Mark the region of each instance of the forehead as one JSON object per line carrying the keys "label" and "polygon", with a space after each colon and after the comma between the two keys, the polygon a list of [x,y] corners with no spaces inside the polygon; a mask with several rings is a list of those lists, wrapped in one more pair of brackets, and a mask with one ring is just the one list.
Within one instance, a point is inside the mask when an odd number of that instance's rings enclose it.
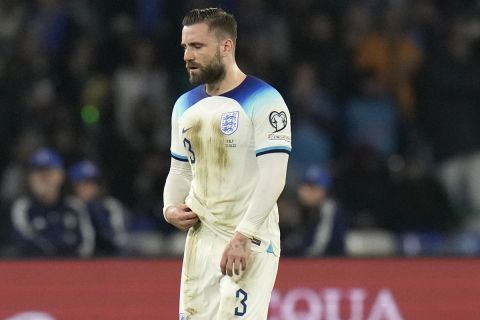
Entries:
{"label": "forehead", "polygon": [[38,168],[31,168],[30,170],[30,174],[35,175],[54,174],[59,173],[57,172],[62,172],[62,169],[58,168],[40,167]]}
{"label": "forehead", "polygon": [[208,24],[203,22],[187,26],[184,26],[182,30],[182,43],[201,42],[205,42],[209,41],[214,40],[214,32],[210,30]]}

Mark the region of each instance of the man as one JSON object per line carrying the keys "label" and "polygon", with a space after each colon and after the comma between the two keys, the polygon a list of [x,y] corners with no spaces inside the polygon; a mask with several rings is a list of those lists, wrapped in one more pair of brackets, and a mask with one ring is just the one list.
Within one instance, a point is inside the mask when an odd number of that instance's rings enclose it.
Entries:
{"label": "man", "polygon": [[292,229],[288,234],[284,228],[281,235],[285,235],[283,249],[284,254],[292,256],[312,256],[343,255],[345,252],[345,236],[347,229],[347,213],[331,193],[332,176],[325,170],[316,165],[312,165],[306,169],[303,178],[297,189],[297,193],[299,205],[300,220]]}
{"label": "man", "polygon": [[181,96],[176,102],[172,115],[171,168],[164,188],[164,214],[166,221],[182,230],[188,230],[185,248],[180,291],[180,319],[266,319],[269,302],[276,276],[280,252],[277,199],[284,188],[288,158],[291,149],[290,114],[280,94],[268,84],[241,71],[235,61],[237,25],[233,16],[219,8],[193,9],[184,17],[181,44],[184,50],[184,58],[191,83],[198,86]]}
{"label": "man", "polygon": [[90,216],[96,235],[95,256],[105,256],[120,255],[125,253],[127,241],[127,229],[126,225],[127,211],[123,204],[116,199],[106,194],[101,182],[101,173],[100,169],[96,163],[90,160],[82,160],[75,163],[69,170],[69,177],[71,181],[73,189],[73,193],[87,205]]}
{"label": "man", "polygon": [[65,178],[62,159],[54,150],[43,148],[34,152],[29,161],[28,184],[29,192],[26,196],[18,198],[13,204],[11,213],[12,223],[15,233],[14,243],[19,255],[27,257],[36,256],[65,256],[90,257],[93,251],[95,236],[86,208],[80,200],[66,195],[62,191]]}

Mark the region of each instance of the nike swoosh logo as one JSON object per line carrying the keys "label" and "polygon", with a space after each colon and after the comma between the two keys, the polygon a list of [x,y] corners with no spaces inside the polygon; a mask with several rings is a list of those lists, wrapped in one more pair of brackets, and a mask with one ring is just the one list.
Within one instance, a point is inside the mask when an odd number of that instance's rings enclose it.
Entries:
{"label": "nike swoosh logo", "polygon": [[191,129],[193,128],[191,127],[187,128],[183,128],[182,130],[182,134],[184,134]]}

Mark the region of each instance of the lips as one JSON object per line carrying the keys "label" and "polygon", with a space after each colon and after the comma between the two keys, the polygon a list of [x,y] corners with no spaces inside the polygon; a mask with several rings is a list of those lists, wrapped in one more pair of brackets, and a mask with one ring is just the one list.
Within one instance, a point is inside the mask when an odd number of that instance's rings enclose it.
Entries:
{"label": "lips", "polygon": [[187,65],[186,67],[188,71],[195,70],[199,69],[199,66],[197,65]]}

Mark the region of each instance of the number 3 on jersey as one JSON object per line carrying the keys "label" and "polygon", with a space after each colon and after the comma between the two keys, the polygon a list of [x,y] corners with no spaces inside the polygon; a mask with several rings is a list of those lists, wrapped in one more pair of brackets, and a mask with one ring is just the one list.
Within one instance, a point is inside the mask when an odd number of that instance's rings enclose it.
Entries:
{"label": "number 3 on jersey", "polygon": [[236,307],[235,310],[234,315],[237,316],[242,316],[246,314],[247,310],[247,305],[246,303],[248,295],[243,289],[238,289],[236,292],[236,298],[239,299],[240,299],[240,306]]}
{"label": "number 3 on jersey", "polygon": [[191,141],[186,138],[184,138],[183,143],[184,147],[187,149],[190,154],[189,159],[190,159],[190,163],[193,164],[195,163],[195,154],[193,150],[192,149]]}

